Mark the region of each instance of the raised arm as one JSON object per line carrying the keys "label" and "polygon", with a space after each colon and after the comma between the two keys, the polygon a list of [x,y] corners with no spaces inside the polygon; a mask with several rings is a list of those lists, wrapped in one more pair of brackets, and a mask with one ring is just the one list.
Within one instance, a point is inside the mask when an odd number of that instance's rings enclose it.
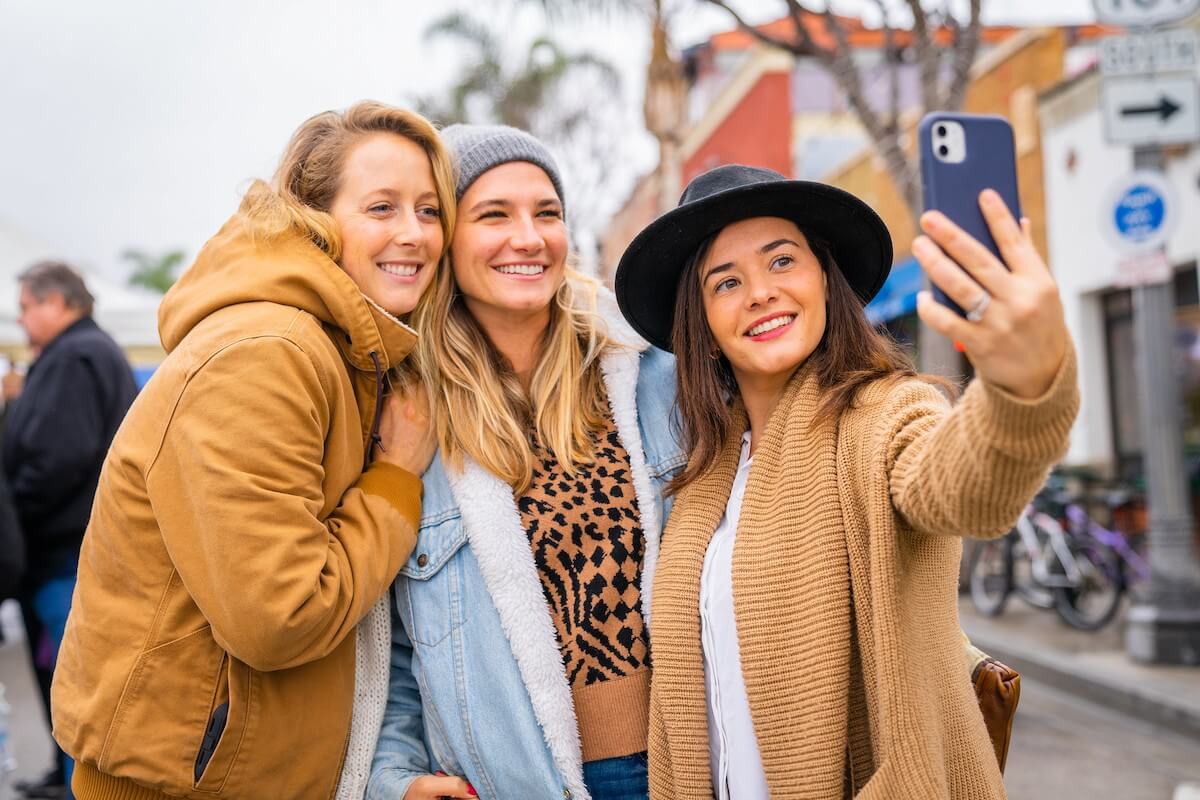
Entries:
{"label": "raised arm", "polygon": [[1051,465],[1062,455],[1079,404],[1075,363],[1058,291],[1047,267],[1033,245],[1027,219],[1018,224],[997,194],[989,190],[979,196],[980,207],[1003,257],[1003,263],[985,247],[939,212],[928,212],[920,219],[925,235],[915,239],[912,250],[931,279],[970,314],[962,319],[923,291],[918,301],[919,316],[931,327],[963,345],[978,375],[953,412],[927,388],[907,388],[892,399],[897,422],[888,433],[891,492],[896,509],[917,529],[944,534],[986,536],[1004,533],[1036,490]]}

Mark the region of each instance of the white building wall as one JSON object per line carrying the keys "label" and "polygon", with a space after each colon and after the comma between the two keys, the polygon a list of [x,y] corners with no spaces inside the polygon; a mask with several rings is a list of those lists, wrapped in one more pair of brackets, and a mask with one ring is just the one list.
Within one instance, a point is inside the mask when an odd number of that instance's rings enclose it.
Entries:
{"label": "white building wall", "polygon": [[[1100,294],[1118,285],[1119,254],[1102,230],[1103,209],[1114,182],[1133,168],[1132,148],[1109,145],[1105,140],[1100,106],[1099,77],[1094,71],[1043,98],[1040,109],[1044,165],[1049,259],[1063,298],[1067,322],[1079,354],[1082,401],[1080,415],[1074,429],[1067,461],[1073,464],[1108,465],[1113,457],[1106,346]],[[1179,203],[1179,224],[1167,247],[1168,256],[1176,267],[1195,261],[1200,249],[1200,147],[1174,156],[1168,162],[1167,176],[1175,188]]]}

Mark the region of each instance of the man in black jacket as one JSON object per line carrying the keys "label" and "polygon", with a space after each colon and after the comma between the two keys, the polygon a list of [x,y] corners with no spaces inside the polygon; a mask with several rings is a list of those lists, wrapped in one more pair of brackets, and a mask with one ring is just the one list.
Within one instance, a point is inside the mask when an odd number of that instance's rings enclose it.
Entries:
{"label": "man in black jacket", "polygon": [[[118,345],[91,318],[94,300],[80,276],[63,262],[42,262],[20,274],[20,322],[37,357],[27,373],[24,389],[8,415],[1,457],[26,543],[27,571],[19,595],[34,667],[49,720],[49,691],[53,673],[53,661],[62,638],[74,584],[81,542],[87,525],[103,461],[113,437],[137,391],[132,373]],[[28,797],[64,797],[69,765],[60,753],[60,769],[39,783],[18,788]]]}

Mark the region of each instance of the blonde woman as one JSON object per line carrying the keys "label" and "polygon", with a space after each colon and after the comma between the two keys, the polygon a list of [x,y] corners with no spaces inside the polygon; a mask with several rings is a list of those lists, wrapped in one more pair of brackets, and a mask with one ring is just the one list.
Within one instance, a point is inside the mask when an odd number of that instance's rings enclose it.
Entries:
{"label": "blonde woman", "polygon": [[420,474],[432,456],[434,442],[419,399],[384,398],[386,374],[401,366],[417,340],[403,320],[434,279],[454,222],[451,166],[432,126],[417,114],[373,102],[314,116],[296,131],[271,186],[256,181],[238,212],[206,246],[162,303],[159,320],[167,357],[134,404],[107,455],[81,557],[78,583],[53,689],[54,736],[78,764],[72,785],[78,799],[166,800],[169,796],[251,799],[362,796],[366,770],[353,747],[340,774],[348,742],[374,741],[380,715],[354,706],[354,697],[386,693],[390,614],[381,599],[413,547],[421,508]]}
{"label": "blonde woman", "polygon": [[683,462],[672,432],[673,358],[640,342],[616,317],[607,323],[596,313],[597,287],[569,268],[565,208],[558,168],[543,145],[527,133],[504,127],[453,126],[442,132],[457,161],[458,223],[451,248],[451,270],[439,275],[433,300],[419,315],[420,359],[431,393],[440,451],[424,477],[425,497],[417,546],[396,581],[392,687],[367,797],[416,800],[438,798],[645,798],[649,671],[647,624],[648,585],[665,508],[661,492]]}

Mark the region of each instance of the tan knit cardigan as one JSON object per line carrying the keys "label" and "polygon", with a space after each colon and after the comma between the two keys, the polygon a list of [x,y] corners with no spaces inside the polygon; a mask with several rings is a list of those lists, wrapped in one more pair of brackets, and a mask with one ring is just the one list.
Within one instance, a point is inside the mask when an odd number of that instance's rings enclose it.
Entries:
{"label": "tan knit cardigan", "polygon": [[[968,677],[957,613],[957,578],[962,536],[995,537],[1007,531],[1063,452],[1078,405],[1074,354],[1069,353],[1047,394],[1029,402],[976,380],[953,410],[936,389],[915,379],[885,379],[868,386],[837,422],[812,426],[821,395],[811,368],[794,375],[757,446],[742,507],[733,561],[733,590],[742,668],[771,798],[916,800],[1004,798],[1003,782]],[[712,800],[698,597],[704,553],[726,507],[739,457],[740,437],[732,436],[709,470],[680,494],[669,520],[654,581],[652,639],[654,664],[649,741],[651,798]]]}

